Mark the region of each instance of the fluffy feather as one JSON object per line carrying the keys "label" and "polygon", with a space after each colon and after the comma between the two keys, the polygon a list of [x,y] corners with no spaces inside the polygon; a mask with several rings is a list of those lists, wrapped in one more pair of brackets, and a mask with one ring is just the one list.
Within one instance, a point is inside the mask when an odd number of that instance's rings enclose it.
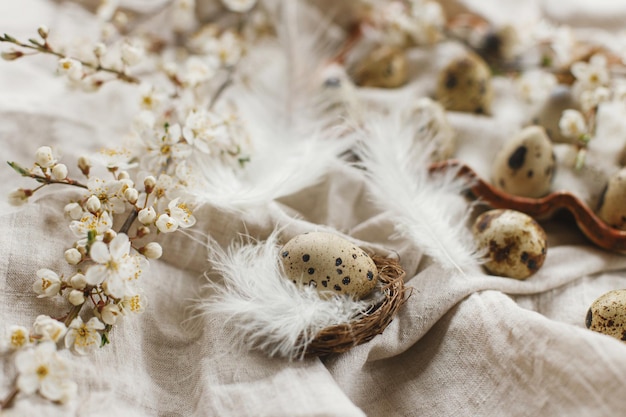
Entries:
{"label": "fluffy feather", "polygon": [[428,170],[429,158],[436,144],[431,140],[437,136],[432,132],[424,132],[420,135],[415,134],[417,126],[428,126],[425,120],[413,120],[398,112],[385,116],[380,116],[370,120],[359,130],[360,142],[356,150],[362,161],[376,205],[391,213],[398,233],[409,238],[414,244],[435,261],[448,269],[461,271],[478,262],[480,254],[476,252],[474,241],[467,227],[467,220],[469,215],[468,204],[460,197],[461,193],[467,186],[466,180],[457,178],[456,172],[450,171],[437,175],[430,175]]}
{"label": "fluffy feather", "polygon": [[[243,169],[216,163],[212,157],[196,160],[195,167],[199,180],[193,192],[200,202],[206,202],[227,209],[239,210],[257,206],[315,184],[353,143],[333,128],[337,115],[326,111],[335,98],[330,98],[324,87],[324,77],[328,76],[328,61],[337,48],[336,37],[329,35],[330,23],[312,15],[306,5],[299,2],[285,1],[281,4],[281,22],[278,26],[279,42],[255,45],[242,65],[241,82],[230,88],[226,96],[237,97],[237,111],[248,133],[250,160]],[[316,29],[303,30],[302,25]]]}
{"label": "fluffy feather", "polygon": [[301,358],[305,348],[320,330],[326,327],[348,322],[367,309],[369,303],[337,295],[329,300],[321,299],[313,288],[299,288],[284,277],[279,260],[279,248],[276,230],[265,242],[235,242],[229,248],[224,249],[214,242],[209,243],[210,260],[216,274],[222,276],[223,282],[214,281],[209,279],[207,285],[210,295],[199,303],[201,314],[225,316],[235,330],[235,342],[241,347],[251,349],[259,349],[272,356],[284,357],[291,360]]}

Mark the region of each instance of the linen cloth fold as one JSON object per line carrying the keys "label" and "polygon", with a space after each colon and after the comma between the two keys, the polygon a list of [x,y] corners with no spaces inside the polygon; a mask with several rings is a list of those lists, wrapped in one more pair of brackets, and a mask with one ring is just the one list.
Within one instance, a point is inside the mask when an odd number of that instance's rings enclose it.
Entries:
{"label": "linen cloth fold", "polygon": [[[386,330],[371,341],[340,355],[294,362],[232,348],[235,331],[222,316],[194,316],[194,309],[208,270],[206,247],[184,234],[162,235],[164,258],[154,262],[144,283],[150,307],[139,318],[126,320],[111,333],[112,343],[87,357],[72,356],[80,401],[60,407],[32,397],[18,397],[15,407],[2,415],[153,416],[357,416],[612,416],[626,411],[626,344],[584,328],[585,314],[592,301],[604,292],[626,286],[626,256],[593,247],[568,219],[555,218],[542,222],[550,239],[547,259],[541,270],[525,281],[491,276],[478,267],[465,275],[451,274],[432,264],[406,240],[395,238],[390,214],[373,209],[364,179],[346,166],[334,166],[317,184],[246,213],[224,211],[207,204],[197,209],[195,229],[226,245],[243,233],[263,240],[279,224],[285,237],[321,227],[334,229],[358,240],[364,247],[398,254],[413,293]],[[37,146],[50,145],[66,150],[67,159],[110,145],[130,121],[133,97],[124,85],[111,85],[92,97],[76,92],[67,93],[45,60],[36,58],[13,63],[0,62],[0,140],[5,160],[30,161]],[[64,303],[35,297],[31,289],[37,268],[67,269],[61,255],[73,235],[64,225],[63,206],[76,195],[74,191],[57,189],[17,209],[0,201],[0,323],[28,325],[38,314],[63,315]],[[488,176],[490,156],[480,149],[494,149],[524,123],[530,111],[511,100],[513,84],[499,79],[494,117],[451,114],[450,119],[458,133],[460,159],[465,158],[482,175]],[[42,0],[27,0],[0,4],[0,31],[27,35],[43,20],[83,31],[87,23],[72,18],[83,13],[72,5]],[[564,23],[571,19],[577,26],[602,22],[618,7],[588,9],[589,1],[560,3],[561,11],[546,2],[465,2],[457,3],[487,11],[494,17],[507,17],[505,4],[514,3],[532,16],[543,12]],[[427,94],[447,46],[415,52],[411,62],[424,73],[406,88],[417,94]],[[0,170],[0,192],[4,194],[27,183],[8,168]],[[0,359],[0,396],[7,392],[14,371],[10,360]],[[397,92],[370,90],[362,93],[369,100],[385,102]]]}

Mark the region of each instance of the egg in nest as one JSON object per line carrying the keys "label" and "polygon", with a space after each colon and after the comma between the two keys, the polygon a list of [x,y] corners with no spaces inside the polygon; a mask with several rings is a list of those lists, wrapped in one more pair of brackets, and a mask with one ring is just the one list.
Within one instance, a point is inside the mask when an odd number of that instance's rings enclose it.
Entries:
{"label": "egg in nest", "polygon": [[376,286],[378,279],[378,273],[376,265],[370,256],[356,245],[349,241],[335,234],[324,232],[311,232],[295,236],[280,249],[280,257],[285,275],[297,285],[308,285],[313,287],[324,296],[332,294],[347,294],[359,299],[366,297]]}

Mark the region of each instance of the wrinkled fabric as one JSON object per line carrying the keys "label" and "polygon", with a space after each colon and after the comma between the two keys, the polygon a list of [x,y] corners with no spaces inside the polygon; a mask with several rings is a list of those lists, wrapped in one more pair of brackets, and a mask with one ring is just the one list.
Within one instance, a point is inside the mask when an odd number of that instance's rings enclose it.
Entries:
{"label": "wrinkled fabric", "polygon": [[[409,242],[395,236],[390,214],[373,209],[364,178],[344,166],[331,167],[320,183],[246,213],[222,211],[207,204],[196,211],[198,241],[179,233],[159,237],[165,257],[153,262],[143,284],[149,303],[147,311],[137,318],[127,318],[111,332],[111,344],[84,358],[61,352],[73,362],[80,400],[64,406],[53,405],[33,396],[20,396],[6,415],[149,416],[371,416],[615,416],[626,411],[626,345],[620,341],[585,329],[585,314],[593,300],[609,290],[626,287],[626,256],[592,247],[568,217],[541,221],[548,234],[549,248],[545,265],[525,282],[489,275],[478,267],[463,276],[448,273],[422,256]],[[286,237],[323,226],[354,237],[364,247],[399,255],[412,294],[387,329],[371,341],[340,355],[293,362],[232,348],[236,332],[223,317],[197,315],[196,300],[203,296],[204,273],[209,269],[203,236],[209,235],[225,247],[242,232],[263,240],[278,224]],[[68,91],[54,74],[54,62],[41,57],[9,63],[0,61],[0,139],[3,159],[30,163],[38,146],[50,145],[65,152],[66,161],[120,140],[133,109],[128,87],[113,83],[94,95]],[[0,199],[0,325],[29,325],[39,313],[62,317],[67,307],[65,300],[37,299],[31,288],[37,268],[71,272],[61,255],[73,238],[63,214],[63,206],[78,195],[74,190],[51,189],[19,209]],[[506,79],[496,80],[496,110],[491,118],[456,113],[448,116],[458,132],[459,156],[469,162],[481,175],[489,176],[489,163],[497,146],[524,123],[530,109],[519,107],[511,97],[514,86]],[[39,24],[60,25],[69,33],[84,29],[79,8],[38,0],[0,4],[0,32],[29,37]],[[587,17],[593,25],[626,10],[589,8],[590,1],[560,3],[561,11],[548,2],[499,2],[490,9],[479,1],[457,2],[488,11],[491,17],[505,19],[505,3],[514,3],[530,15],[543,12],[560,21],[582,25]],[[426,95],[448,45],[412,53],[412,64],[423,73],[410,87]],[[0,170],[0,194],[31,184],[7,167]],[[15,370],[6,356],[0,362],[0,397],[8,392]],[[363,93],[368,100],[387,102],[394,93],[372,90]]]}

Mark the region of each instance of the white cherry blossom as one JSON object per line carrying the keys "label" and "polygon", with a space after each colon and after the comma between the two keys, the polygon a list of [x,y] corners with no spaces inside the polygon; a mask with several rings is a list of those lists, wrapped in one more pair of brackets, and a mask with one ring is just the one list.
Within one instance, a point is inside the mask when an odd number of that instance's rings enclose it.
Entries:
{"label": "white cherry blossom", "polygon": [[84,213],[80,220],[75,220],[70,223],[70,230],[74,233],[76,237],[82,238],[86,243],[87,235],[91,231],[97,235],[95,236],[101,236],[108,230],[112,228],[113,224],[111,217],[107,211],[104,211],[97,215],[88,212]]}
{"label": "white cherry blossom", "polygon": [[214,113],[206,110],[197,110],[189,113],[186,119],[183,134],[184,138],[191,144],[205,154],[219,153],[215,151],[230,145],[229,133],[224,120]]}
{"label": "white cherry blossom", "polygon": [[571,109],[563,111],[561,118],[559,122],[559,127],[563,136],[574,139],[579,139],[583,135],[587,133],[587,127],[586,122],[583,116],[579,111]]}
{"label": "white cherry blossom", "polygon": [[89,253],[91,258],[96,264],[89,267],[85,274],[85,280],[90,285],[97,285],[102,283],[107,279],[115,278],[120,275],[124,280],[134,272],[129,261],[130,242],[126,234],[120,233],[107,245],[103,242],[99,241],[93,243]]}
{"label": "white cherry blossom", "polygon": [[147,305],[147,301],[143,294],[136,293],[131,295],[125,296],[119,304],[121,312],[125,315],[131,313],[142,313],[145,309]]}
{"label": "white cherry blossom", "polygon": [[98,318],[93,317],[85,324],[80,317],[77,317],[71,322],[65,337],[65,344],[66,348],[71,349],[79,355],[84,355],[88,354],[100,346],[101,342],[101,336],[98,330],[102,330],[106,327]]}
{"label": "white cherry blossom", "polygon": [[596,54],[591,57],[588,63],[580,61],[572,64],[571,71],[576,79],[576,83],[584,90],[594,89],[608,84],[610,80],[610,76],[607,64],[607,60],[605,56],[600,54]]}
{"label": "white cherry blossom", "polygon": [[183,228],[187,228],[192,226],[197,222],[191,210],[188,205],[179,198],[176,198],[168,204],[168,209],[171,217],[176,220],[179,226]]}
{"label": "white cherry blossom", "polygon": [[6,335],[2,343],[3,350],[17,350],[22,348],[30,344],[30,336],[28,330],[24,326],[14,325],[7,328]]}
{"label": "white cherry blossom", "polygon": [[126,206],[123,194],[123,190],[126,184],[124,181],[116,180],[105,180],[98,177],[94,177],[89,180],[87,184],[88,189],[91,194],[96,196],[100,200],[103,210],[108,211],[114,214],[126,212]]}
{"label": "white cherry blossom", "polygon": [[45,315],[39,315],[36,319],[33,325],[33,336],[37,337],[39,341],[50,341],[56,343],[65,335],[67,329],[64,323]]}
{"label": "white cherry blossom", "polygon": [[181,140],[182,136],[180,125],[176,124],[168,127],[164,133],[156,132],[153,134],[143,137],[146,151],[143,160],[145,169],[158,172],[165,168],[171,160],[177,161],[185,158],[191,155],[192,149],[188,144]]}
{"label": "white cherry blossom", "polygon": [[72,398],[76,393],[77,387],[75,383],[69,379],[70,373],[66,363],[58,354],[55,344],[51,342],[43,342],[30,349],[20,351],[15,358],[16,367],[18,371],[17,386],[22,393],[27,394],[32,394],[36,392],[48,399],[54,401],[65,402]]}
{"label": "white cherry blossom", "polygon": [[46,268],[43,268],[38,270],[36,274],[37,278],[33,284],[33,290],[38,294],[38,298],[46,297],[50,297],[54,296],[58,294],[61,288],[61,280],[56,272]]}

